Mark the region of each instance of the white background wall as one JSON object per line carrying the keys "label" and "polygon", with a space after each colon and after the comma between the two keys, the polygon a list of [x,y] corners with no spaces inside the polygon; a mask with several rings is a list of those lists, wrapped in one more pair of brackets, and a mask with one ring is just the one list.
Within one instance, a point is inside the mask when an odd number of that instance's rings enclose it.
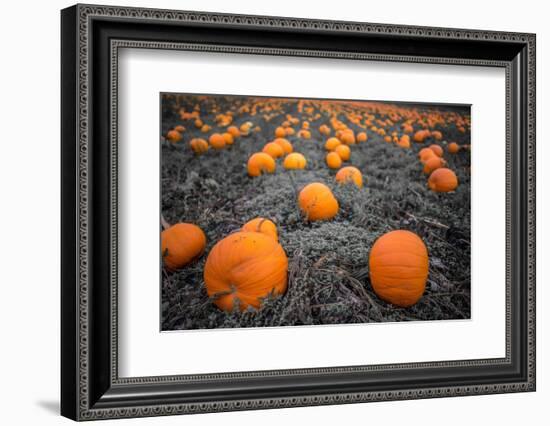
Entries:
{"label": "white background wall", "polygon": [[[58,416],[59,392],[59,187],[60,181],[59,166],[59,9],[72,5],[69,1],[52,0],[47,2],[26,1],[3,3],[0,16],[0,259],[0,414],[3,424],[68,424],[69,421]],[[550,30],[543,1],[538,0],[484,2],[467,0],[453,2],[400,0],[373,2],[342,0],[328,2],[285,0],[266,2],[247,0],[160,0],[102,1],[108,4],[359,21],[531,32],[537,33],[538,180],[538,310],[538,389],[536,393],[306,408],[165,418],[110,421],[101,424],[169,424],[210,425],[221,422],[231,425],[315,423],[325,425],[359,422],[378,424],[466,425],[490,420],[493,425],[515,425],[531,421],[535,424],[547,423],[550,392],[549,344],[550,340],[550,293],[546,287],[549,277],[550,233],[545,218],[549,217],[550,202],[547,187],[550,182],[548,132],[545,119],[550,113],[548,82],[550,75]]]}

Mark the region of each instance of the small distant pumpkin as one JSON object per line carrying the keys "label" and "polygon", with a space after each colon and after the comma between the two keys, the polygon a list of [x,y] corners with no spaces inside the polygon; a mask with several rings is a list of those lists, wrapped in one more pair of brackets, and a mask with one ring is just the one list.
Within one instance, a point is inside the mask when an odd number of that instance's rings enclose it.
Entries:
{"label": "small distant pumpkin", "polygon": [[167,269],[173,271],[183,267],[202,254],[206,245],[206,237],[201,228],[196,225],[189,223],[178,223],[168,227],[161,232],[161,252],[163,261]]}
{"label": "small distant pumpkin", "polygon": [[286,292],[287,286],[288,259],[281,245],[272,237],[259,232],[236,232],[216,243],[209,254],[204,269],[204,280],[207,293],[217,307],[228,312],[232,311],[237,303],[241,311],[246,310],[249,306],[258,309],[261,305],[261,300],[271,295],[281,295]]}
{"label": "small distant pumpkin", "polygon": [[413,139],[415,142],[422,143],[430,135],[430,131],[425,129],[423,130],[419,130],[414,134]]}
{"label": "small distant pumpkin", "polygon": [[283,163],[283,167],[286,169],[303,169],[305,168],[307,164],[307,160],[306,159],[302,154],[298,153],[289,153],[285,158]]}
{"label": "small distant pumpkin", "polygon": [[431,173],[435,170],[444,166],[446,163],[444,159],[435,155],[427,159],[424,164],[423,171],[424,174],[429,174]]}
{"label": "small distant pumpkin", "polygon": [[218,133],[213,133],[209,138],[209,142],[211,146],[215,149],[222,149],[225,147],[226,143],[225,139],[222,135]]}
{"label": "small distant pumpkin", "polygon": [[204,124],[202,120],[198,118],[194,121],[194,123],[195,127],[199,129],[203,127]]}
{"label": "small distant pumpkin", "polygon": [[410,136],[407,134],[405,134],[401,136],[397,143],[400,147],[405,148],[410,148]]}
{"label": "small distant pumpkin", "polygon": [[337,169],[340,168],[342,164],[342,160],[339,154],[334,151],[330,152],[326,155],[326,162],[329,168],[333,169]]}
{"label": "small distant pumpkin", "polygon": [[353,131],[349,129],[344,131],[343,131],[340,137],[341,142],[348,145],[351,144],[355,144],[356,142],[355,136]]}
{"label": "small distant pumpkin", "polygon": [[414,233],[406,230],[395,230],[387,233],[378,238],[372,247],[369,257],[369,272],[371,284],[376,295],[385,301],[400,307],[408,307],[414,305],[422,296],[425,290],[428,274],[429,260],[427,248],[421,238]]}
{"label": "small distant pumpkin", "polygon": [[289,154],[289,153],[293,152],[293,147],[292,145],[287,139],[283,138],[276,138],[273,142],[280,145],[282,147],[285,154]]}
{"label": "small distant pumpkin", "polygon": [[263,147],[262,152],[269,154],[271,156],[276,159],[284,155],[284,151],[281,145],[278,144],[274,142],[269,142]]}
{"label": "small distant pumpkin", "polygon": [[441,132],[437,130],[431,132],[431,136],[436,140],[441,140],[443,136]]}
{"label": "small distant pumpkin", "polygon": [[319,127],[319,132],[324,135],[326,136],[330,135],[331,131],[331,129],[325,124],[324,124]]}
{"label": "small distant pumpkin", "polygon": [[251,220],[244,224],[241,230],[245,232],[259,232],[269,236],[273,238],[278,242],[278,234],[276,225],[271,220],[264,218],[260,217]]}
{"label": "small distant pumpkin", "polygon": [[295,134],[295,130],[291,127],[289,127],[285,129],[285,136],[291,136]]}
{"label": "small distant pumpkin", "polygon": [[428,186],[432,191],[437,192],[449,192],[453,191],[457,188],[458,184],[458,179],[455,173],[451,169],[445,168],[439,168],[432,172],[428,180]]}
{"label": "small distant pumpkin", "polygon": [[247,169],[249,176],[254,177],[259,176],[264,173],[273,173],[276,168],[276,164],[274,159],[269,154],[262,152],[256,153],[251,156],[250,157],[247,164]]}
{"label": "small distant pumpkin", "polygon": [[340,169],[337,173],[335,177],[336,181],[341,184],[353,183],[359,188],[363,187],[363,179],[360,170],[355,167],[351,166],[347,166]]}
{"label": "small distant pumpkin", "polygon": [[185,132],[186,128],[182,125],[178,125],[174,127],[174,131],[175,130],[181,133]]}
{"label": "small distant pumpkin", "polygon": [[222,134],[223,139],[224,138],[226,145],[232,145],[234,142],[234,137],[231,133],[227,132],[226,132]]}
{"label": "small distant pumpkin", "polygon": [[227,133],[231,134],[235,140],[237,138],[241,135],[239,128],[235,126],[231,126],[227,128]]}
{"label": "small distant pumpkin", "polygon": [[166,135],[166,139],[173,143],[175,143],[179,142],[182,138],[182,136],[180,132],[174,129],[169,131],[168,131]]}
{"label": "small distant pumpkin", "polygon": [[197,154],[202,154],[206,152],[208,150],[209,146],[207,141],[201,138],[195,138],[190,141],[190,146],[193,151]]}
{"label": "small distant pumpkin", "polygon": [[300,192],[298,199],[299,206],[308,221],[326,220],[330,219],[337,215],[339,209],[339,205],[331,190],[326,185],[317,182],[306,185]]}
{"label": "small distant pumpkin", "polygon": [[351,151],[348,145],[340,145],[335,148],[334,152],[336,152],[340,157],[342,161],[347,161],[350,159]]}
{"label": "small distant pumpkin", "polygon": [[436,144],[433,144],[428,147],[437,155],[437,156],[442,157],[444,152],[443,151],[442,147]]}
{"label": "small distant pumpkin", "polygon": [[359,132],[356,137],[356,141],[359,143],[366,142],[368,139],[367,133],[365,132]]}
{"label": "small distant pumpkin", "polygon": [[325,144],[325,149],[328,151],[333,151],[337,146],[341,145],[341,141],[337,138],[336,137],[332,137],[328,139],[327,140]]}
{"label": "small distant pumpkin", "polygon": [[207,133],[211,130],[211,126],[207,124],[204,124],[201,128],[201,132],[203,133]]}
{"label": "small distant pumpkin", "polygon": [[302,138],[303,139],[310,139],[311,137],[311,133],[309,130],[305,129],[301,129],[298,133],[298,137]]}
{"label": "small distant pumpkin", "polygon": [[284,127],[280,126],[275,129],[275,137],[280,138],[284,138],[286,135],[286,131]]}
{"label": "small distant pumpkin", "polygon": [[447,149],[449,153],[454,154],[458,153],[460,148],[460,147],[457,143],[453,142],[452,142],[448,144]]}

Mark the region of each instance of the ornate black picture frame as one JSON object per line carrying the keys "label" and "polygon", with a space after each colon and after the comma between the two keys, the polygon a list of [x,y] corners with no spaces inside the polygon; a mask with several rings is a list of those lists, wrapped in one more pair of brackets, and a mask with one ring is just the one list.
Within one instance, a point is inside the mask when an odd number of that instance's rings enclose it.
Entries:
{"label": "ornate black picture frame", "polygon": [[[61,12],[62,38],[62,277],[61,300],[62,340],[61,413],[74,420],[148,416],[439,397],[527,391],[535,391],[535,35],[531,34],[251,16],[85,5],[76,5]],[[118,377],[117,338],[117,57],[120,47],[226,52],[459,65],[482,65],[506,69],[506,203],[506,354],[505,358],[367,366],[354,366],[177,376],[122,378]]]}

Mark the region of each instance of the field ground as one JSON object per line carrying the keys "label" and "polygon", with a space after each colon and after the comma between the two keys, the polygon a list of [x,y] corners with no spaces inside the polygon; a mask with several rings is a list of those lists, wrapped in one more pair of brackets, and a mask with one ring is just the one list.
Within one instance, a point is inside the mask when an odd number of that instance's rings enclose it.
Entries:
{"label": "field ground", "polygon": [[[412,143],[409,150],[384,141],[382,136],[370,131],[366,142],[353,145],[350,161],[344,164],[356,166],[363,173],[364,188],[335,184],[335,171],[326,167],[324,143],[328,137],[319,133],[319,126],[328,122],[326,114],[313,121],[298,111],[296,101],[284,105],[284,113],[303,120],[310,120],[311,139],[301,139],[295,135],[286,137],[308,162],[306,170],[289,171],[282,168],[282,159],[277,159],[277,172],[254,178],[248,177],[246,166],[249,156],[274,139],[274,130],[284,120],[283,116],[266,121],[262,114],[236,113],[234,119],[236,125],[249,121],[262,129],[237,139],[233,145],[222,150],[211,149],[199,157],[189,148],[189,139],[226,131],[216,126],[209,99],[170,96],[162,99],[162,135],[178,124],[186,127],[182,141],[174,144],[162,141],[162,212],[168,223],[189,222],[199,225],[208,237],[206,251],[198,260],[174,273],[163,271],[162,296],[162,330],[209,328],[361,323],[394,321],[465,319],[470,317],[470,150],[463,149],[453,155],[444,152],[449,167],[456,172],[459,182],[457,190],[450,193],[437,193],[430,191],[417,154],[420,149],[434,142],[432,137],[424,143]],[[260,310],[228,313],[219,310],[208,298],[203,281],[203,268],[209,251],[215,243],[255,217],[266,217],[277,224],[280,242],[289,257],[288,290],[284,296],[265,300]],[[369,251],[376,239],[384,233],[396,229],[408,229],[418,234],[427,246],[430,258],[426,291],[418,303],[408,308],[398,308],[382,301],[373,292],[369,279]],[[304,185],[316,181],[323,182],[331,188],[340,205],[340,211],[332,221],[307,223],[302,217],[297,204],[297,193]],[[177,110],[181,107],[190,112],[198,102],[201,108],[200,118],[213,126],[211,132],[205,134],[195,127],[192,120],[181,120]],[[444,128],[442,146],[451,141],[463,145],[470,144],[470,132],[460,133],[453,124]],[[218,97],[214,103],[220,111],[228,111],[246,99]],[[438,106],[439,111],[454,110],[469,114],[469,108]],[[357,132],[363,129],[339,116],[342,121]],[[402,131],[398,122],[386,131]]]}

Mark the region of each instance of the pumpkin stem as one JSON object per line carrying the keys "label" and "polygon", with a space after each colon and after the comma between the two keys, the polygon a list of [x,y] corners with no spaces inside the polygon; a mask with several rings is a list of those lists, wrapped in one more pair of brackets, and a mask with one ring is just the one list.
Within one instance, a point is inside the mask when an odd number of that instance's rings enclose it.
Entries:
{"label": "pumpkin stem", "polygon": [[162,227],[164,230],[170,227],[171,226],[169,222],[167,222],[162,214],[160,218]]}

